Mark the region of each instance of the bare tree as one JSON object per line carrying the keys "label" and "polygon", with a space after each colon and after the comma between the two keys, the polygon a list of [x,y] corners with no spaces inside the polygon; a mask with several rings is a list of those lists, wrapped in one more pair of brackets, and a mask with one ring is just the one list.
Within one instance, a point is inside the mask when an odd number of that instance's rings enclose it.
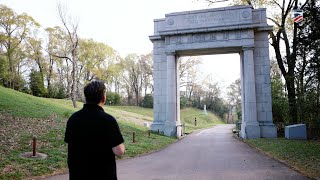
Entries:
{"label": "bare tree", "polygon": [[67,9],[63,8],[61,4],[58,4],[58,9],[59,17],[63,25],[63,26],[67,32],[68,46],[68,53],[63,55],[53,55],[56,57],[66,59],[66,61],[70,61],[72,63],[71,80],[71,87],[70,96],[74,107],[77,107],[76,101],[77,77],[77,70],[78,52],[79,38],[77,33],[78,29],[78,23],[74,21],[73,22],[70,16],[68,20],[67,17]]}

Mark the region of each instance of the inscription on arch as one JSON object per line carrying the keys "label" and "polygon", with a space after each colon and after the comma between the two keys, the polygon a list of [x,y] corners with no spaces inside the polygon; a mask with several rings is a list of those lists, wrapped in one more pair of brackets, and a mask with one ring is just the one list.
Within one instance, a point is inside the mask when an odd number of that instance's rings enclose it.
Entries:
{"label": "inscription on arch", "polygon": [[229,31],[215,32],[207,33],[195,34],[189,35],[191,34],[185,35],[177,35],[166,37],[165,42],[167,45],[172,44],[183,44],[192,43],[207,42],[222,41],[235,40],[249,38],[249,39],[252,38],[252,32],[249,30],[239,30],[237,31]]}

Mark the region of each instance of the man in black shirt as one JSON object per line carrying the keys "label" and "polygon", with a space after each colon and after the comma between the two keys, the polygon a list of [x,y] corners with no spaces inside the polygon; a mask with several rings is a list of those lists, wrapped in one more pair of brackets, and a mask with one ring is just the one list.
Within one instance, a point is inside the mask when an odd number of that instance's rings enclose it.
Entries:
{"label": "man in black shirt", "polygon": [[115,155],[119,156],[123,155],[125,150],[124,141],[117,122],[114,117],[104,112],[103,108],[102,108],[106,101],[105,93],[106,89],[104,83],[100,81],[94,81],[85,86],[84,91],[86,99],[86,103],[82,109],[72,115],[68,120],[65,135],[65,142],[68,143],[68,158],[69,176],[70,180],[79,179],[93,179],[116,180],[117,178]]}

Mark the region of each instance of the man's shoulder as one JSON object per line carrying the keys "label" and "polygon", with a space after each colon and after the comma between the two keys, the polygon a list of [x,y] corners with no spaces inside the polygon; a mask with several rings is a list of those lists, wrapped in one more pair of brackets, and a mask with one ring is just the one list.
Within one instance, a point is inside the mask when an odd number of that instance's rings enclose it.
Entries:
{"label": "man's shoulder", "polygon": [[81,110],[79,110],[73,113],[69,118],[69,119],[73,119],[77,117],[81,116],[81,114],[83,110],[82,108]]}
{"label": "man's shoulder", "polygon": [[106,120],[111,121],[116,121],[116,119],[111,115],[105,112],[101,112],[101,116]]}

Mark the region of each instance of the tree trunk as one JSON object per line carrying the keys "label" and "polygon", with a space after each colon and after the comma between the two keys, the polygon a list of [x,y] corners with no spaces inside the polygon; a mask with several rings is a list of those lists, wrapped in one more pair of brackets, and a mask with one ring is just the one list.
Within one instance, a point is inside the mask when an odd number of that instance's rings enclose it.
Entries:
{"label": "tree trunk", "polygon": [[136,106],[139,106],[139,92],[137,91],[135,91],[136,101]]}
{"label": "tree trunk", "polygon": [[50,62],[48,73],[47,78],[47,82],[48,84],[47,89],[50,90],[51,88],[51,79],[53,68],[53,60],[51,56],[49,56]]}
{"label": "tree trunk", "polygon": [[9,65],[9,74],[10,72],[9,77],[9,83],[8,81],[9,88],[14,89],[13,83],[14,84],[13,80],[14,72],[14,68],[13,63],[11,57],[10,49],[9,48],[7,54]]}
{"label": "tree trunk", "polygon": [[293,124],[296,123],[297,123],[297,112],[296,101],[295,94],[294,79],[292,78],[287,79],[286,77],[286,85],[288,92],[289,111],[290,118],[289,122]]}
{"label": "tree trunk", "polygon": [[73,103],[74,108],[77,108],[76,97],[76,90],[77,84],[76,84],[77,82],[76,77],[77,65],[76,54],[75,49],[73,49],[72,54],[73,58],[72,59],[72,69],[71,76],[72,80],[71,91],[71,99]]}

